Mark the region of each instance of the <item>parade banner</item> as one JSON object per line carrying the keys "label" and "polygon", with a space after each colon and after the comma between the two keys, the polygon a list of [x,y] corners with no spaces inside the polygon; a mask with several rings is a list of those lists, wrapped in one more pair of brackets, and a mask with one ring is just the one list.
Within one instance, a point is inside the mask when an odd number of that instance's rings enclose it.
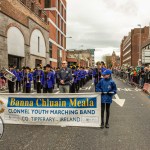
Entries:
{"label": "parade banner", "polygon": [[2,118],[4,122],[4,124],[20,124],[37,125],[70,126],[75,126],[96,127],[100,127],[101,117],[101,97],[99,93],[87,93],[83,94],[77,93],[79,94],[25,94],[0,94],[0,115]]}

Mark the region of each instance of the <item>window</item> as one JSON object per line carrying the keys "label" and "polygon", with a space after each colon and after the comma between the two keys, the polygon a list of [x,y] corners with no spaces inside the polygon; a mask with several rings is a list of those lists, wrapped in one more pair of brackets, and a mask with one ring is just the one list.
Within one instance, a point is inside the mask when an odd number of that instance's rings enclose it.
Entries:
{"label": "window", "polygon": [[35,60],[35,68],[38,64],[42,64],[42,60],[36,59]]}
{"label": "window", "polygon": [[34,11],[34,3],[31,3],[31,10]]}
{"label": "window", "polygon": [[42,14],[42,10],[39,10],[38,12],[38,16],[41,17]]}
{"label": "window", "polygon": [[52,58],[52,44],[53,43],[49,42],[49,57]]}
{"label": "window", "polygon": [[47,24],[47,16],[45,14],[44,19],[44,20]]}
{"label": "window", "polygon": [[40,52],[40,37],[38,37],[38,52]]}
{"label": "window", "polygon": [[45,0],[45,8],[50,8],[51,6],[51,0]]}

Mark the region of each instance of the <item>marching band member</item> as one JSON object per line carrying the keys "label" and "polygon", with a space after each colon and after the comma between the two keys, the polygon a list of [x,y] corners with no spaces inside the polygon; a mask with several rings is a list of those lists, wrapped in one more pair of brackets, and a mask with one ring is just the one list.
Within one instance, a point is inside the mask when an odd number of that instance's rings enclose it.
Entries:
{"label": "marching band member", "polygon": [[92,80],[92,73],[93,75],[92,69],[88,68],[89,69],[88,73],[89,75],[89,79]]}
{"label": "marching band member", "polygon": [[37,68],[34,68],[33,75],[33,80],[34,90],[37,90],[36,79],[36,72]]}
{"label": "marching band member", "polygon": [[80,87],[80,82],[81,80],[79,67],[77,65],[76,70],[74,73],[75,79],[75,88],[76,92],[78,92]]}
{"label": "marching band member", "polygon": [[44,79],[44,73],[42,69],[41,71],[41,66],[38,64],[36,68],[38,68],[34,71],[33,75],[35,78],[36,85],[37,93],[41,93],[42,86],[41,82],[43,77]]}
{"label": "marching band member", "polygon": [[102,61],[101,62],[101,72],[103,73],[106,69],[105,63]]}
{"label": "marching band member", "polygon": [[16,75],[17,79],[16,84],[16,92],[18,92],[18,88],[20,93],[21,89],[21,84],[22,74],[20,70],[18,69],[16,69]]}
{"label": "marching band member", "polygon": [[72,79],[70,89],[70,93],[75,93],[76,91],[76,85],[77,81],[75,73],[75,66],[72,66]]}
{"label": "marching band member", "polygon": [[101,80],[101,62],[98,61],[96,64],[97,66],[98,67],[93,70],[93,77],[95,78],[94,81],[95,89],[96,91],[96,87],[97,83]]}
{"label": "marching band member", "polygon": [[[14,87],[15,83],[9,80],[8,81],[8,85],[9,93],[14,93]],[[9,66],[9,71],[15,75],[16,77],[16,71],[14,70],[14,66],[12,65]]]}
{"label": "marching band member", "polygon": [[55,74],[57,87],[59,90],[59,79],[57,77],[58,71],[59,73],[60,68],[58,68],[60,67],[56,68],[56,73]]}
{"label": "marching band member", "polygon": [[83,67],[80,67],[81,80],[81,87],[85,86],[84,85],[85,74],[84,69]]}
{"label": "marching band member", "polygon": [[31,92],[31,88],[32,74],[30,72],[31,69],[28,67],[26,67],[23,79],[24,85],[24,90],[25,88],[24,92],[26,93],[30,93]]}
{"label": "marching band member", "polygon": [[44,93],[53,93],[54,78],[54,74],[52,70],[51,72],[51,68],[52,68],[48,63],[45,68],[46,69],[44,73],[44,77],[42,78],[43,92]]}

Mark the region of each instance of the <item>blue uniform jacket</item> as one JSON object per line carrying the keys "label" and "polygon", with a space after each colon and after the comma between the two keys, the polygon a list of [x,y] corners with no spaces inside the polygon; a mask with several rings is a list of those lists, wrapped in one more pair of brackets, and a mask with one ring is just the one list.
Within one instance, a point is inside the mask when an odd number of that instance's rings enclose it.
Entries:
{"label": "blue uniform jacket", "polygon": [[29,83],[26,83],[26,87],[31,88],[32,75],[32,73],[28,73],[28,77]]}
{"label": "blue uniform jacket", "polygon": [[37,76],[40,75],[40,81],[42,82],[43,77],[44,79],[44,74],[43,70],[35,70],[33,74],[33,79],[36,80],[37,80]]}
{"label": "blue uniform jacket", "polygon": [[101,77],[101,74],[102,70],[100,68],[100,74],[98,74],[98,71],[96,67],[93,71],[94,83],[98,83],[96,82],[100,81]]}
{"label": "blue uniform jacket", "polygon": [[55,83],[54,78],[54,73],[52,72],[48,72],[48,73],[45,79],[45,77],[43,78],[42,79],[42,84],[45,89],[47,84],[48,88],[52,88]]}
{"label": "blue uniform jacket", "polygon": [[73,79],[74,83],[77,83],[78,79],[78,75],[79,71],[77,70],[75,71],[74,71],[73,75],[74,81]]}
{"label": "blue uniform jacket", "polygon": [[13,70],[9,72],[13,73],[15,76],[17,76],[16,72],[17,71]]}
{"label": "blue uniform jacket", "polygon": [[102,73],[107,69],[103,67],[102,66],[101,71]]}
{"label": "blue uniform jacket", "polygon": [[16,72],[17,81],[21,81],[22,77],[22,73],[20,72]]}
{"label": "blue uniform jacket", "polygon": [[114,92],[114,94],[102,94],[101,97],[101,103],[110,103],[111,104],[112,103],[112,99],[113,95],[115,95],[117,91],[117,88],[115,83],[111,78],[107,79],[103,79],[105,78],[101,79],[100,81],[96,86],[96,92]]}
{"label": "blue uniform jacket", "polygon": [[77,72],[77,80],[80,81],[81,79],[81,71],[79,70],[77,70],[76,74]]}

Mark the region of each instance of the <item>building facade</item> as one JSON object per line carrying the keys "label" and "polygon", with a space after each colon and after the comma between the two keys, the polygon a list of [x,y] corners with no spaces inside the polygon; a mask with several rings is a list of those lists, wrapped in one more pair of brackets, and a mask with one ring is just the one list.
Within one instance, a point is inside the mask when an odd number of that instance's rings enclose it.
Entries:
{"label": "building facade", "polygon": [[77,66],[88,67],[94,67],[93,56],[93,49],[92,51],[90,50],[69,50],[67,51],[67,55],[66,59],[68,63],[69,66],[73,66],[73,65]]}
{"label": "building facade", "polygon": [[47,14],[48,15],[49,31],[50,29],[49,38],[49,48],[50,56],[49,60],[51,65],[54,67],[60,67],[62,61],[66,60],[66,8],[66,0],[44,0],[42,4],[42,6]]}
{"label": "building facade", "polygon": [[142,49],[142,64],[145,65],[150,65],[150,36],[149,38],[144,44],[143,42]]}
{"label": "building facade", "polygon": [[0,52],[1,50],[0,57],[0,67],[6,67],[10,64],[17,65],[15,66],[20,67],[26,65],[34,68],[37,63],[44,64],[48,63],[48,47],[49,47],[47,38],[49,37],[49,31],[46,13],[34,2],[29,0],[6,0],[1,2],[0,16],[1,20],[0,29]]}
{"label": "building facade", "polygon": [[120,66],[120,57],[116,55],[115,51],[114,50],[111,57],[112,67],[116,67]]}
{"label": "building facade", "polygon": [[[62,4],[59,4],[57,0],[18,0],[3,0],[1,3],[0,13],[0,17],[1,21],[0,26],[0,68],[5,67],[7,68],[9,64],[15,65],[19,68],[22,66],[29,66],[33,69],[37,64],[41,64],[43,66],[49,62],[53,67],[57,67],[59,62],[66,58],[65,53],[66,45],[65,40],[65,36],[60,35],[59,30],[57,35],[56,31],[59,29],[54,23],[58,21],[56,18],[57,14],[61,15],[57,10],[56,4],[60,5],[65,7],[65,1],[58,1]],[[63,31],[66,31],[66,26],[63,26]],[[44,10],[48,8],[50,10]],[[56,8],[54,10],[51,8]],[[60,46],[60,42],[61,44],[63,46]]]}
{"label": "building facade", "polygon": [[[122,41],[120,47],[120,52],[121,66],[124,65],[136,66],[139,65],[139,59],[141,59],[141,45],[148,39],[149,33],[149,27],[146,27],[142,28],[138,28],[132,29],[130,33],[129,32],[128,36],[125,36]],[[140,55],[139,53],[140,50]]]}

